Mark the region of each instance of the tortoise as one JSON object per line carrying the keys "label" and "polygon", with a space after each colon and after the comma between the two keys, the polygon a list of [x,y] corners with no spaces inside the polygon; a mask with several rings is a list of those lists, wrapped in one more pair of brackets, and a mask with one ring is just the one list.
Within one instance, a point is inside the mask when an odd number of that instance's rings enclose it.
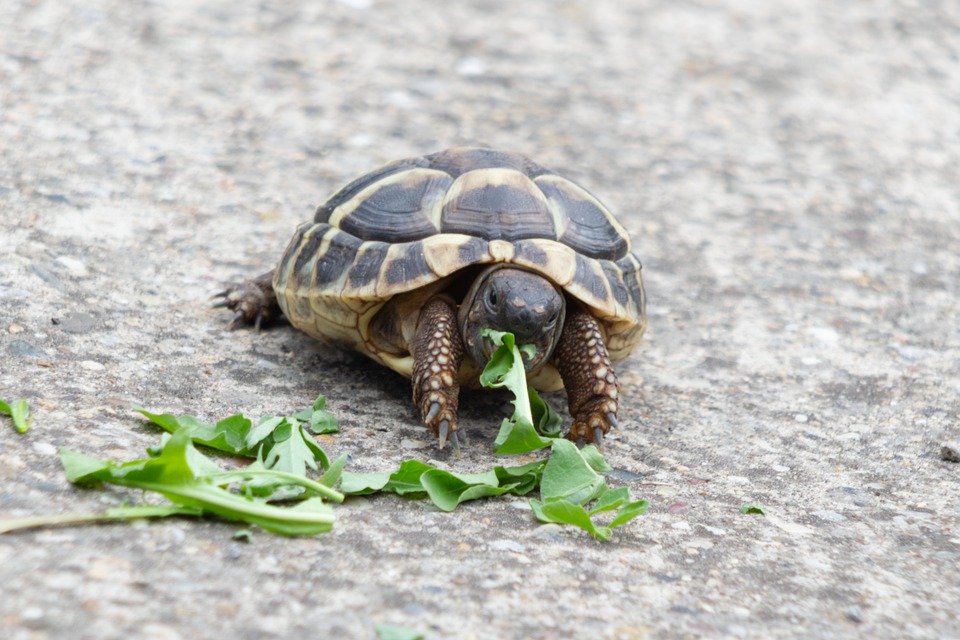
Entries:
{"label": "tortoise", "polygon": [[490,339],[480,332],[485,327],[514,333],[517,345],[534,345],[536,351],[523,357],[529,384],[545,392],[565,387],[573,423],[566,437],[600,445],[611,427],[618,427],[619,383],[611,363],[629,356],[646,329],[645,300],[640,261],[631,251],[629,235],[602,203],[585,189],[517,153],[462,147],[390,163],[353,180],[317,208],[313,220],[299,226],[276,269],[220,293],[216,305],[236,312],[229,328],[245,322],[259,327],[282,313],[294,327],[336,346],[353,349],[412,379],[413,401],[442,449],[448,440],[459,451],[457,410],[460,385],[477,386],[479,375],[494,350]]}

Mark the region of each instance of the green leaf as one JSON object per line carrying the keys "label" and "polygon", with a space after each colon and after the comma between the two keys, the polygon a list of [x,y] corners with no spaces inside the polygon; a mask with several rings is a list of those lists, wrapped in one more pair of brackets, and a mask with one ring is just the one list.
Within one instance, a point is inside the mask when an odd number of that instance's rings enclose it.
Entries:
{"label": "green leaf", "polygon": [[0,412],[10,415],[14,423],[16,430],[21,434],[26,432],[32,424],[33,419],[29,414],[29,407],[26,399],[17,399],[10,404],[0,400]]}
{"label": "green leaf", "polygon": [[184,415],[177,417],[170,414],[154,414],[135,404],[132,407],[150,420],[170,433],[182,428],[186,429],[192,440],[196,443],[229,453],[239,455],[251,455],[245,443],[252,423],[242,415],[235,415],[224,419],[213,425],[203,422],[192,415]]}
{"label": "green leaf", "polygon": [[322,434],[335,433],[339,431],[339,426],[338,421],[333,414],[325,410],[326,400],[325,396],[321,395],[315,400],[313,407],[313,411],[308,421],[310,425],[310,430],[315,434]]}
{"label": "green leaf", "polygon": [[536,488],[546,461],[539,461],[515,467],[496,466],[492,471],[472,474],[457,474],[438,469],[428,464],[413,460],[409,460],[402,463],[398,471],[392,473],[362,473],[344,472],[339,488],[342,493],[350,495],[363,495],[383,491],[414,497],[424,493],[442,510],[451,511],[464,501],[507,493],[524,495]]}
{"label": "green leaf", "polygon": [[601,512],[615,510],[630,501],[630,495],[628,487],[621,487],[616,489],[611,489],[601,494],[592,507],[588,511],[589,515],[592,516]]}
{"label": "green leaf", "polygon": [[761,505],[753,503],[748,503],[741,506],[740,511],[741,514],[749,514],[766,515],[764,509]]}
{"label": "green leaf", "polygon": [[248,434],[246,438],[246,445],[251,451],[266,438],[272,434],[281,424],[285,422],[285,418],[278,416],[273,417],[265,417],[261,419],[257,426],[252,429]]}
{"label": "green leaf", "polygon": [[[516,347],[513,334],[487,329],[481,331],[498,347],[492,355],[480,377],[480,385],[487,387],[508,389],[514,396],[513,402],[515,409],[513,417],[504,420],[494,444],[496,453],[502,455],[524,453],[544,448],[550,445],[550,440],[541,437],[537,432],[535,425],[542,425],[547,429],[559,432],[558,422],[560,419],[532,389],[528,389],[527,382],[520,349]],[[538,410],[535,417],[534,406]]]}
{"label": "green leaf", "polygon": [[385,491],[410,496],[426,493],[420,481],[422,474],[435,468],[430,465],[416,460],[407,460],[402,463],[396,472],[390,473],[365,473],[343,472],[339,490],[343,493],[349,495],[364,495],[381,491]]}
{"label": "green leaf", "polygon": [[422,485],[430,498],[439,509],[446,511],[452,511],[462,502],[484,497],[502,495],[517,485],[511,483],[501,487],[495,472],[491,471],[471,478],[465,478],[440,469],[432,469],[422,474],[420,480]]}
{"label": "green leaf", "polygon": [[529,398],[533,417],[537,432],[549,438],[555,438],[561,436],[562,424],[562,417],[545,401],[540,397],[534,389],[529,388]]}
{"label": "green leaf", "polygon": [[589,466],[595,471],[600,473],[614,470],[606,461],[600,451],[593,443],[580,449],[580,455]]}
{"label": "green leaf", "polygon": [[[196,452],[187,429],[180,429],[171,436],[157,457],[120,464],[109,462],[103,463],[65,449],[61,456],[69,477],[79,482],[107,482],[159,493],[175,503],[187,507],[191,507],[232,520],[237,520],[257,525],[269,531],[286,535],[310,535],[331,530],[333,519],[331,508],[319,498],[310,498],[292,508],[281,508],[237,495],[216,484],[214,476],[204,473],[212,462]],[[321,491],[341,496],[328,487],[313,483]],[[303,478],[294,478],[295,483],[313,482]],[[270,471],[261,471],[265,474],[276,473]]]}
{"label": "green leaf", "polygon": [[273,436],[276,440],[266,453],[264,463],[267,468],[299,475],[305,475],[307,467],[317,471],[317,464],[314,453],[305,440],[310,437],[303,434],[301,427],[298,423],[295,428],[291,426],[287,429],[280,427],[274,432]]}
{"label": "green leaf", "polygon": [[541,485],[541,496],[546,501],[556,498],[565,498],[574,503],[582,505],[596,498],[607,489],[606,481],[594,471],[574,444],[564,439],[555,439],[552,444],[552,454],[544,469]]}
{"label": "green leaf", "polygon": [[61,452],[61,462],[69,482],[80,485],[100,484],[99,474],[108,470],[111,463],[105,462],[62,447]]}
{"label": "green leaf", "polygon": [[164,517],[181,515],[194,516],[202,515],[202,510],[193,507],[144,505],[142,506],[127,506],[108,508],[104,513],[84,513],[31,516],[16,518],[9,518],[0,520],[0,534],[23,529],[51,526],[81,524],[102,521],[122,520]]}
{"label": "green leaf", "polygon": [[616,517],[612,520],[608,526],[611,529],[617,526],[622,526],[647,511],[650,505],[649,501],[643,500],[631,502],[623,506],[619,511]]}
{"label": "green leaf", "polygon": [[335,433],[339,431],[338,421],[330,412],[325,410],[326,402],[325,396],[321,395],[314,401],[312,410],[305,410],[295,413],[293,417],[309,425],[308,429],[315,434],[320,434]]}
{"label": "green leaf", "polygon": [[324,485],[332,488],[335,487],[340,480],[342,476],[347,459],[347,454],[343,453],[333,464],[332,463],[320,479],[319,482]]}
{"label": "green leaf", "polygon": [[500,430],[494,442],[496,455],[508,455],[525,453],[545,448],[550,446],[550,441],[543,438],[537,434],[533,425],[522,420],[511,421],[510,419],[504,418],[501,424]]}
{"label": "green leaf", "polygon": [[529,500],[535,516],[542,521],[576,526],[587,531],[597,539],[606,540],[611,536],[611,530],[607,527],[596,527],[584,507],[564,499],[556,498],[542,503],[535,500]]}
{"label": "green leaf", "polygon": [[253,533],[248,529],[239,529],[232,534],[232,539],[245,543],[251,543],[253,540]]}
{"label": "green leaf", "polygon": [[377,472],[373,473],[359,472],[351,472],[345,471],[342,475],[338,489],[346,495],[366,495],[382,491],[389,481],[392,474],[389,472]]}
{"label": "green leaf", "polygon": [[422,633],[406,627],[378,622],[375,626],[379,640],[425,640],[426,636]]}
{"label": "green leaf", "polygon": [[[315,471],[319,467],[328,468],[330,464],[325,452],[305,430],[302,423],[294,417],[280,419],[279,423],[273,419],[265,420],[257,427],[258,431],[264,425],[273,425],[272,431],[257,442],[261,444],[265,467],[298,475],[305,475],[308,467]],[[263,435],[257,432],[256,437]]]}

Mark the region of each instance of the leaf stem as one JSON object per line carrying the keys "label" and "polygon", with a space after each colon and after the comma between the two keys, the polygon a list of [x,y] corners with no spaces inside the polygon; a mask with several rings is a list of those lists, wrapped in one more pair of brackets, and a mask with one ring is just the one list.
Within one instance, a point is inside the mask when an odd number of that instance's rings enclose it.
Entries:
{"label": "leaf stem", "polygon": [[304,477],[286,472],[267,470],[258,471],[254,470],[239,470],[205,475],[204,478],[212,481],[216,484],[223,480],[240,479],[257,476],[264,477],[272,477],[287,480],[292,484],[298,485],[311,490],[326,497],[332,501],[340,503],[344,501],[344,494],[327,486]]}

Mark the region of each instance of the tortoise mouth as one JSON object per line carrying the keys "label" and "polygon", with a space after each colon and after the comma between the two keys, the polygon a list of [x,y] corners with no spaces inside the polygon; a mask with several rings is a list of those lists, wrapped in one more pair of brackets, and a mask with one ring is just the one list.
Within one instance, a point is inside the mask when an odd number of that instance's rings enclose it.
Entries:
{"label": "tortoise mouth", "polygon": [[558,341],[562,327],[566,301],[558,286],[539,273],[509,264],[498,264],[490,267],[477,276],[460,306],[459,321],[465,346],[469,354],[481,367],[485,367],[498,347],[483,333],[485,328],[512,333],[518,347],[533,346],[520,351],[526,373],[535,373],[548,362]]}
{"label": "tortoise mouth", "polygon": [[[531,373],[536,372],[545,364],[550,352],[539,348],[535,344],[529,343],[527,345],[521,344],[517,344],[518,349],[526,372]],[[495,344],[487,335],[481,333],[481,349],[483,357],[483,361],[478,363],[483,367],[485,367],[498,347]],[[529,350],[522,348],[526,346],[533,346],[535,350],[532,358],[529,354]]]}

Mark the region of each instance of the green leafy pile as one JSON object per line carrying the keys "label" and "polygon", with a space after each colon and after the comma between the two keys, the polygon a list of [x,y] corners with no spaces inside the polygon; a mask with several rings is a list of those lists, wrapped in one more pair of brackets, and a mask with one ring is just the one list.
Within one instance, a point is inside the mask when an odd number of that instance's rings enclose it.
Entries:
{"label": "green leafy pile", "polygon": [[[559,436],[561,419],[526,383],[521,352],[511,334],[488,332],[488,336],[498,347],[480,380],[486,386],[506,388],[515,395],[513,417],[504,420],[495,443],[499,454],[525,453],[551,447],[550,457],[519,466],[497,466],[483,473],[453,473],[416,460],[406,460],[394,472],[360,473],[344,471],[345,455],[332,462],[312,436],[337,431],[337,421],[325,408],[325,398],[319,397],[312,408],[289,416],[264,418],[256,424],[239,414],[210,425],[190,415],[154,414],[138,406],[133,408],[166,431],[159,446],[148,450],[149,458],[123,463],[102,461],[63,448],[60,458],[70,481],[83,487],[108,483],[159,493],[175,506],[122,506],[101,513],[25,518],[0,522],[0,532],[34,526],[126,518],[212,515],[257,526],[282,535],[309,535],[329,531],[335,518],[330,502],[342,502],[344,496],[389,492],[406,497],[430,499],[440,510],[451,511],[465,501],[507,494],[522,496],[539,489],[539,499],[530,499],[531,509],[539,521],[575,525],[606,541],[615,529],[643,513],[649,505],[645,500],[631,501],[628,488],[610,489],[601,473],[611,470],[595,446],[580,448]],[[247,466],[226,470],[196,446],[251,460]],[[607,524],[597,524],[597,514],[616,512]]]}

